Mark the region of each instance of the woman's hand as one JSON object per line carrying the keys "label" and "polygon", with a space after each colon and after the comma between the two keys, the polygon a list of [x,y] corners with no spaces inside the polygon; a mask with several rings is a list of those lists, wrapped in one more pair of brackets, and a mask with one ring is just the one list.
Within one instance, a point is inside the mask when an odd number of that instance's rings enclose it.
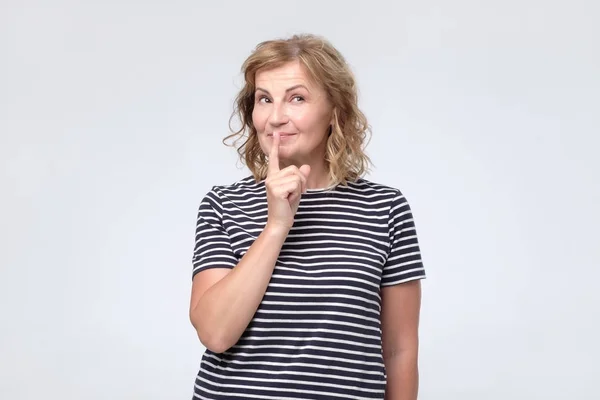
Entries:
{"label": "woman's hand", "polygon": [[310,165],[303,165],[299,168],[295,166],[290,166],[281,170],[279,164],[279,150],[280,138],[278,134],[274,132],[272,144],[269,155],[269,162],[267,176],[265,182],[267,194],[268,210],[268,218],[267,225],[272,227],[283,228],[289,231],[293,225],[294,221],[294,217],[297,211],[302,194],[306,192],[307,179],[310,172]]}

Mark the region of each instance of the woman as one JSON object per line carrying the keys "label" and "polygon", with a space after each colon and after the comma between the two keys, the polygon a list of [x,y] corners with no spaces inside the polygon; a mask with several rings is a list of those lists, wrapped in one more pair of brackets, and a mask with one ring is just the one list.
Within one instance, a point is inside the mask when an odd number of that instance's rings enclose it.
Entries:
{"label": "woman", "polygon": [[235,103],[243,127],[228,138],[244,137],[246,141],[237,149],[253,175],[235,183],[211,188],[199,207],[193,262],[193,283],[189,317],[206,349],[196,381],[193,395],[201,399],[360,399],[415,400],[418,386],[418,325],[420,310],[420,279],[425,277],[410,207],[399,190],[363,179],[369,160],[362,150],[368,129],[367,120],[358,108],[355,81],[342,55],[322,38],[306,35],[261,43],[243,65],[245,84]]}

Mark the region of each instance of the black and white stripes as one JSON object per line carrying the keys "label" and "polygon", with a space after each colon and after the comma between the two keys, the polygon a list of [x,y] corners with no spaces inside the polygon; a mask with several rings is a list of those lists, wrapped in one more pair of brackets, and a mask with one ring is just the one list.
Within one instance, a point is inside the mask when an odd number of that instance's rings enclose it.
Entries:
{"label": "black and white stripes", "polygon": [[[253,319],[236,345],[220,355],[206,350],[196,380],[194,394],[198,399],[384,399],[386,378],[381,349],[380,311],[381,307],[380,289],[384,286],[393,285],[425,277],[415,226],[409,205],[399,190],[361,179],[344,187],[339,186],[332,190],[311,190],[303,194],[293,227],[282,248],[266,293]],[[200,204],[193,258],[193,275],[207,268],[234,268],[267,223],[267,204],[264,184],[248,177],[232,185],[213,187]]]}

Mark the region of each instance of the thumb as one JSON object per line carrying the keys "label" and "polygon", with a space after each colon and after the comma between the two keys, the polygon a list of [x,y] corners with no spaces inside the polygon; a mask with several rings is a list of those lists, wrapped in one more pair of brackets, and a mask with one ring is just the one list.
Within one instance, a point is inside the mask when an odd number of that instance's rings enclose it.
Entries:
{"label": "thumb", "polygon": [[302,165],[299,169],[299,170],[305,177],[306,178],[308,177],[311,171],[311,167],[308,165]]}

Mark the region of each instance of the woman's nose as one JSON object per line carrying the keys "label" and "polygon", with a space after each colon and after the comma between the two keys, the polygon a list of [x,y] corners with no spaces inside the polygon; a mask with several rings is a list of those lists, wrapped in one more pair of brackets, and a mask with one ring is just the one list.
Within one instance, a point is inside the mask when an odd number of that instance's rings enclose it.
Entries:
{"label": "woman's nose", "polygon": [[286,124],[289,120],[287,110],[284,104],[278,103],[273,104],[273,105],[271,114],[269,120],[270,123],[277,126]]}

